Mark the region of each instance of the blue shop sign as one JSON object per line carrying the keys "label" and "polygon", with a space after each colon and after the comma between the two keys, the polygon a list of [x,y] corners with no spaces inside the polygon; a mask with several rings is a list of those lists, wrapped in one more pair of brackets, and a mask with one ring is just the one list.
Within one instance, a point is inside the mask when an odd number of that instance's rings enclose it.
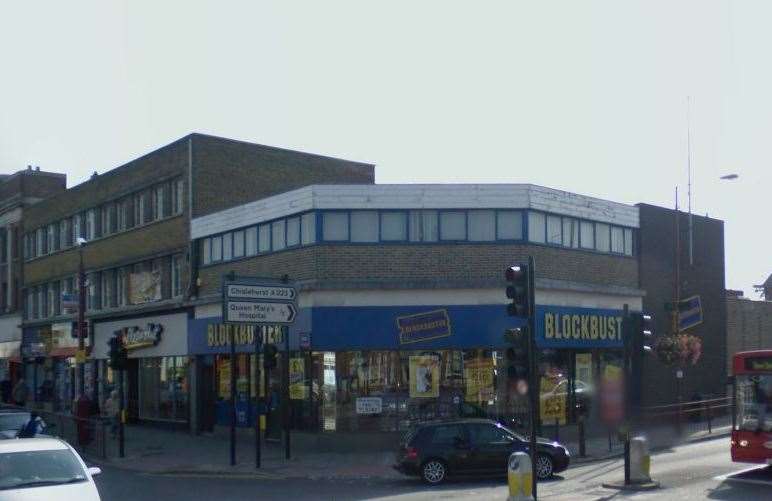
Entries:
{"label": "blue shop sign", "polygon": [[544,348],[623,348],[622,312],[618,310],[592,309],[586,308],[543,306],[536,306],[536,338],[537,346]]}
{"label": "blue shop sign", "polygon": [[282,350],[284,346],[284,330],[278,326],[265,326],[243,325],[223,324],[220,317],[199,319],[188,319],[188,340],[189,354],[213,354],[230,353],[230,340],[234,338],[235,353],[254,352],[256,335],[267,344],[274,344]]}

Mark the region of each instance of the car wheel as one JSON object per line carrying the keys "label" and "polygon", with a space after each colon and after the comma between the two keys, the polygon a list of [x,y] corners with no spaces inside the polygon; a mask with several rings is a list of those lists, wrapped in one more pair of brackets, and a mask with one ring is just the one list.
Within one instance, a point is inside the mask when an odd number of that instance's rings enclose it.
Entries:
{"label": "car wheel", "polygon": [[447,469],[445,465],[442,461],[435,459],[431,459],[423,464],[421,471],[421,475],[424,482],[434,485],[442,483],[446,479],[447,473]]}
{"label": "car wheel", "polygon": [[554,467],[552,458],[548,455],[539,455],[536,460],[536,466],[535,466],[538,479],[543,480],[550,478],[552,476]]}

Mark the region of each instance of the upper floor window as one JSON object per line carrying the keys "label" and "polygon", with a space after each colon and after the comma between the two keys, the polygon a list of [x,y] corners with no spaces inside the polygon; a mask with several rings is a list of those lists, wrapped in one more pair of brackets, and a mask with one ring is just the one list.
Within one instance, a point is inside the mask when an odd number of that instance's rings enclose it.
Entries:
{"label": "upper floor window", "polygon": [[47,228],[47,240],[49,248],[49,252],[54,252],[59,250],[59,242],[57,236],[57,230],[58,226],[55,224],[49,224]]}
{"label": "upper floor window", "polygon": [[388,212],[381,212],[381,240],[386,241],[403,241],[407,240],[407,216],[405,212],[388,211]]}
{"label": "upper floor window", "polygon": [[623,254],[625,250],[624,245],[624,232],[623,228],[615,226],[611,228],[611,252]]}
{"label": "upper floor window", "polygon": [[435,242],[439,239],[438,230],[438,211],[434,210],[413,210],[409,212],[409,240],[412,242]]}
{"label": "upper floor window", "polygon": [[492,241],[496,239],[496,215],[494,210],[474,210],[469,212],[468,217],[469,241]]}
{"label": "upper floor window", "polygon": [[602,252],[610,252],[610,225],[603,223],[596,223],[595,228],[595,236],[596,250]]}
{"label": "upper floor window", "polygon": [[497,238],[501,240],[521,240],[523,237],[523,220],[522,213],[518,211],[504,210],[497,212]]}
{"label": "upper floor window", "polygon": [[528,214],[528,231],[529,241],[537,243],[546,243],[546,218],[543,213],[530,211]]}
{"label": "upper floor window", "polygon": [[183,257],[180,255],[176,255],[172,257],[171,264],[171,291],[172,297],[180,297],[182,294],[182,282],[181,278]]}
{"label": "upper floor window", "polygon": [[466,240],[466,213],[462,211],[442,211],[440,214],[439,227],[440,239],[445,241],[452,240]]}
{"label": "upper floor window", "polygon": [[244,239],[245,233],[242,229],[242,231],[237,231],[233,233],[233,258],[240,258],[244,256],[245,248],[245,241]]}
{"label": "upper floor window", "polygon": [[624,244],[625,254],[629,256],[633,255],[633,231],[629,228],[624,228]]}
{"label": "upper floor window", "polygon": [[377,242],[379,238],[379,215],[377,211],[352,211],[350,217],[351,233],[350,237],[352,242]]}
{"label": "upper floor window", "polygon": [[271,229],[269,224],[263,224],[258,227],[258,252],[261,253],[269,252],[271,248]]}
{"label": "upper floor window", "polygon": [[257,254],[257,227],[254,226],[249,228],[245,232],[245,252],[247,256],[252,256]]}
{"label": "upper floor window", "polygon": [[288,218],[286,224],[286,243],[287,247],[292,247],[300,245],[300,217],[294,217],[292,218]]}
{"label": "upper floor window", "polygon": [[316,242],[316,214],[312,212],[313,213],[308,213],[301,216],[301,240],[303,245],[311,244]]}
{"label": "upper floor window", "polygon": [[285,220],[278,220],[280,221],[273,222],[271,226],[271,234],[272,250],[275,251],[283,250],[286,246],[286,242],[285,238],[286,234],[286,229]]}
{"label": "upper floor window", "polygon": [[562,245],[563,241],[562,232],[562,222],[559,216],[548,215],[546,220],[547,224],[547,243],[557,245]]}
{"label": "upper floor window", "polygon": [[202,247],[201,251],[202,259],[202,264],[206,265],[211,263],[211,244],[212,238],[206,238],[202,240]]}
{"label": "upper floor window", "polygon": [[588,249],[594,249],[595,247],[594,224],[589,221],[580,221],[580,242],[581,248]]}
{"label": "upper floor window", "polygon": [[322,223],[323,240],[328,241],[345,241],[349,239],[349,216],[347,212],[324,212],[323,215],[323,225]]}
{"label": "upper floor window", "polygon": [[563,217],[563,246],[574,248],[579,248],[579,221],[573,218]]}
{"label": "upper floor window", "polygon": [[183,212],[184,202],[184,185],[182,179],[177,179],[172,184],[172,211],[174,215],[180,214]]}
{"label": "upper floor window", "polygon": [[214,262],[222,260],[222,240],[223,240],[222,236],[212,237],[211,241],[212,243],[211,258]]}
{"label": "upper floor window", "polygon": [[165,194],[166,186],[162,185],[156,187],[154,191],[153,214],[153,220],[158,220],[163,218],[167,216],[165,209]]}

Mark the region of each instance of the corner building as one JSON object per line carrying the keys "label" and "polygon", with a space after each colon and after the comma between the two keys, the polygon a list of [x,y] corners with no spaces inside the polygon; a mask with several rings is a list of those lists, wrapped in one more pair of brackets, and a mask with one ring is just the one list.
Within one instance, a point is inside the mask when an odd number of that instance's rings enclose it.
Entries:
{"label": "corner building", "polygon": [[70,411],[79,386],[76,368],[78,273],[81,257],[87,277],[86,306],[88,360],[85,367],[85,391],[92,401],[102,404],[117,381],[107,364],[108,338],[118,335],[129,352],[126,394],[130,420],[156,421],[186,428],[197,411],[190,395],[196,391],[196,369],[188,355],[188,324],[197,301],[196,268],[190,236],[190,219],[312,183],[373,183],[373,166],[199,134],[191,134],[134,160],[51,197],[29,208],[24,219],[24,292],[23,347],[40,349],[26,364],[29,383],[35,387],[35,406],[57,411]]}
{"label": "corner building", "polygon": [[[337,439],[347,432],[392,435],[421,420],[461,414],[524,417],[528,404],[517,392],[507,370],[512,360],[502,334],[518,322],[506,314],[503,273],[506,267],[536,257],[536,333],[542,372],[542,419],[545,424],[575,422],[581,412],[588,422],[600,423],[601,411],[597,396],[605,378],[621,375],[623,334],[620,329],[624,304],[639,312],[642,305],[637,254],[638,211],[636,207],[532,185],[323,185],[315,184],[193,219],[190,229],[196,252],[198,299],[189,328],[189,350],[200,370],[198,431],[210,431],[229,423],[230,372],[236,370],[240,426],[253,426],[258,394],[273,396],[280,387],[283,361],[269,374],[267,384],[255,381],[254,328],[224,326],[221,317],[221,277],[231,271],[241,276],[282,278],[286,274],[299,288],[299,315],[288,331],[290,344],[289,391],[293,429],[315,433],[335,431]],[[237,367],[230,367],[227,329],[236,330]],[[278,411],[267,417],[269,437],[279,430]],[[262,329],[283,348],[282,332]]]}

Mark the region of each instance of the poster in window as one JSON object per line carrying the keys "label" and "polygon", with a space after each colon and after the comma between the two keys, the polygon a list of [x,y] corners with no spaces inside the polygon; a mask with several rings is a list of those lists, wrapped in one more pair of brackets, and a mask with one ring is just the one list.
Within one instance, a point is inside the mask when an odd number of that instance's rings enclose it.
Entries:
{"label": "poster in window", "polygon": [[129,274],[129,300],[130,304],[141,304],[161,300],[161,274],[160,270],[135,273]]}
{"label": "poster in window", "polygon": [[410,398],[435,398],[439,396],[439,358],[436,356],[409,356],[410,382]]}
{"label": "poster in window", "polygon": [[489,357],[487,358],[478,358],[465,361],[464,374],[464,378],[466,382],[466,391],[465,398],[467,402],[486,402],[494,399],[494,378],[493,359]]}
{"label": "poster in window", "polygon": [[224,399],[230,399],[231,369],[230,360],[224,358],[219,360],[217,364],[218,378],[218,397]]}
{"label": "poster in window", "polygon": [[576,380],[580,381],[589,385],[592,381],[592,355],[589,353],[579,353],[575,355],[576,375]]}
{"label": "poster in window", "polygon": [[305,358],[291,358],[289,365],[289,395],[291,400],[304,400],[306,395],[305,376]]}
{"label": "poster in window", "polygon": [[567,407],[566,403],[567,399],[567,381],[554,378],[542,377],[540,385],[540,409],[542,422],[546,424],[554,424],[557,419],[559,424],[566,424],[567,413],[566,412]]}

